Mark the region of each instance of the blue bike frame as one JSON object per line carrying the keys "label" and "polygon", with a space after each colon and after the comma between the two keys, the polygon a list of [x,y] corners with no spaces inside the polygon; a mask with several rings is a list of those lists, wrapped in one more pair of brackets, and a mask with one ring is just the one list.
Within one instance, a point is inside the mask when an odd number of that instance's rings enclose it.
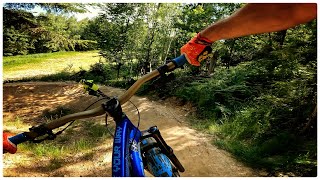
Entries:
{"label": "blue bike frame", "polygon": [[[133,125],[128,117],[125,114],[120,121],[116,121],[116,128],[114,138],[113,150],[112,161],[112,176],[115,177],[143,177],[145,176],[144,172],[144,168],[142,159],[141,154],[139,141],[141,136],[141,131]],[[183,54],[173,60],[179,68],[184,65],[187,61]]]}
{"label": "blue bike frame", "polygon": [[127,116],[124,116],[121,121],[116,122],[116,128],[114,138],[113,150],[112,163],[112,177],[127,177],[131,176],[138,177],[145,177],[143,164],[140,150],[139,141],[141,135],[141,131],[134,126],[131,122]]}

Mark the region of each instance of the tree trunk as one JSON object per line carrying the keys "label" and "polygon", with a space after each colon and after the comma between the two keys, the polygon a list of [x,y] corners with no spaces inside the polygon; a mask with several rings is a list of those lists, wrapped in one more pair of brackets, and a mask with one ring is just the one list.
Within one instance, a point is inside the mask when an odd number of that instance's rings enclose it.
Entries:
{"label": "tree trunk", "polygon": [[269,40],[268,38],[269,46],[271,49],[272,47],[272,39],[270,31],[268,34]]}
{"label": "tree trunk", "polygon": [[[120,74],[120,69],[123,64],[122,64],[120,59],[121,53],[123,50],[123,45],[122,45],[118,46],[118,47],[116,51],[118,55],[117,60],[116,58],[117,66],[117,78],[119,78]],[[122,28],[121,30],[121,34],[124,34],[124,36],[120,38],[120,41],[124,41],[122,42],[126,41],[127,37],[127,32],[129,28],[129,18],[126,22],[126,24],[125,28]],[[122,44],[124,44],[123,42]]]}
{"label": "tree trunk", "polygon": [[210,60],[210,65],[208,71],[208,75],[212,74],[214,71],[216,65],[217,53],[216,51],[215,53],[214,51],[213,56]]}
{"label": "tree trunk", "polygon": [[[151,29],[151,34],[150,41],[147,48],[147,53],[145,61],[149,63],[150,63],[150,67],[148,68],[151,68],[151,63],[150,56],[152,48],[151,47],[154,41],[155,34],[157,23],[158,22],[154,19],[152,19],[152,28],[148,28],[148,33]],[[159,3],[157,7],[156,11],[158,11],[161,5],[161,3]]]}
{"label": "tree trunk", "polygon": [[236,39],[234,39],[232,44],[231,47],[229,55],[229,60],[227,66],[228,70],[229,69],[231,62],[231,58],[233,51]]}
{"label": "tree trunk", "polygon": [[310,128],[313,123],[313,122],[317,120],[317,105],[315,105],[315,107],[313,111],[309,117],[307,119],[308,121],[304,128],[302,129],[301,134],[304,134],[309,128],[310,130]]}
{"label": "tree trunk", "polygon": [[152,72],[152,62],[150,60],[149,65],[149,72]]}
{"label": "tree trunk", "polygon": [[[165,64],[166,64],[167,58],[170,48],[172,42],[174,38],[174,36],[172,37],[170,37],[169,44],[166,51],[164,61],[163,59],[164,63]],[[174,31],[172,30],[171,30],[170,34]]]}
{"label": "tree trunk", "polygon": [[120,69],[123,64],[120,62],[117,64],[117,78],[119,78],[120,74]]}
{"label": "tree trunk", "polygon": [[287,31],[288,30],[283,30],[281,31],[280,31],[276,33],[278,37],[277,40],[279,43],[281,49],[284,43]]}

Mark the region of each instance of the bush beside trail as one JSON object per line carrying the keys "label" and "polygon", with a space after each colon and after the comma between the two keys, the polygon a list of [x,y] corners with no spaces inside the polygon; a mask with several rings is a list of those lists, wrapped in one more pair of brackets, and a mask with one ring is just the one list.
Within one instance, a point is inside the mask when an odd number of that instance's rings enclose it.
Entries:
{"label": "bush beside trail", "polygon": [[[143,87],[139,94],[144,94],[149,93],[153,97],[157,96],[163,99],[174,96],[179,98],[182,103],[188,102],[192,102],[196,109],[196,116],[190,119],[194,127],[219,137],[213,141],[218,146],[231,152],[238,158],[249,164],[253,167],[266,168],[271,173],[278,171],[293,172],[300,176],[316,176],[317,162],[317,144],[316,140],[317,128],[316,120],[310,120],[312,114],[316,107],[315,93],[317,89],[314,83],[315,73],[314,69],[309,69],[308,72],[296,74],[282,74],[279,76],[278,70],[282,72],[281,64],[274,61],[291,61],[284,59],[269,60],[265,59],[259,61],[244,63],[238,65],[227,70],[223,68],[218,68],[212,78],[204,78],[192,76],[180,76],[164,85],[159,80],[149,83]],[[297,73],[306,67],[292,63],[289,66],[296,66]],[[281,68],[272,72],[266,69],[273,63],[273,69]],[[314,76],[305,76],[310,73]],[[265,72],[264,74],[256,73],[258,72]],[[311,124],[307,125],[309,120]]]}

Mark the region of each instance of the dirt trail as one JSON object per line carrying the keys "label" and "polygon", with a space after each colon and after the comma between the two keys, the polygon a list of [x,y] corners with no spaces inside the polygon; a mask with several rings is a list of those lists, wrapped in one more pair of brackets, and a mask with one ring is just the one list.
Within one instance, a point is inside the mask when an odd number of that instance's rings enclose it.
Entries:
{"label": "dirt trail", "polygon": [[[258,176],[257,172],[237,161],[228,153],[213,146],[210,142],[210,137],[191,128],[187,124],[186,117],[192,108],[191,106],[179,106],[169,101],[152,101],[144,97],[139,97],[135,96],[130,99],[140,109],[141,118],[140,129],[144,130],[150,126],[157,125],[168,144],[173,148],[176,155],[180,160],[184,166],[186,170],[181,176],[186,177],[225,177]],[[40,123],[31,118],[38,117],[45,108],[55,108],[60,105],[67,104],[68,107],[78,111],[91,104],[94,98],[84,95],[80,86],[74,83],[53,83],[33,82],[31,83],[18,83],[4,84],[3,89],[3,101],[4,129],[17,133],[25,130],[32,125]],[[29,156],[20,152],[14,155],[6,154],[3,155],[3,172],[4,176],[69,176],[77,177],[82,176],[111,176],[111,155],[112,139],[106,139],[105,143],[90,150],[91,155],[89,158],[83,154],[75,152],[70,157],[63,166],[50,172],[42,170],[40,165],[47,160],[45,157],[34,162]],[[124,111],[133,122],[137,124],[137,113],[135,107],[129,103],[125,103],[123,107]],[[114,96],[122,94],[124,91],[120,89],[109,87],[101,87],[101,90],[107,94]],[[17,116],[21,118],[23,122],[29,125],[15,128],[6,124]],[[105,117],[98,117],[102,122]],[[23,164],[26,168],[19,168]]]}

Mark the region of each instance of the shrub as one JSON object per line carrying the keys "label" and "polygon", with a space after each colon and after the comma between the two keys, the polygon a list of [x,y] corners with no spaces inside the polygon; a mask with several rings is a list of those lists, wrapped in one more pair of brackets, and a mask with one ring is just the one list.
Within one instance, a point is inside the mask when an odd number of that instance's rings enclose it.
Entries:
{"label": "shrub", "polygon": [[75,40],[75,44],[74,44],[76,52],[77,51],[84,51],[93,50],[97,49],[97,41],[87,40]]}

